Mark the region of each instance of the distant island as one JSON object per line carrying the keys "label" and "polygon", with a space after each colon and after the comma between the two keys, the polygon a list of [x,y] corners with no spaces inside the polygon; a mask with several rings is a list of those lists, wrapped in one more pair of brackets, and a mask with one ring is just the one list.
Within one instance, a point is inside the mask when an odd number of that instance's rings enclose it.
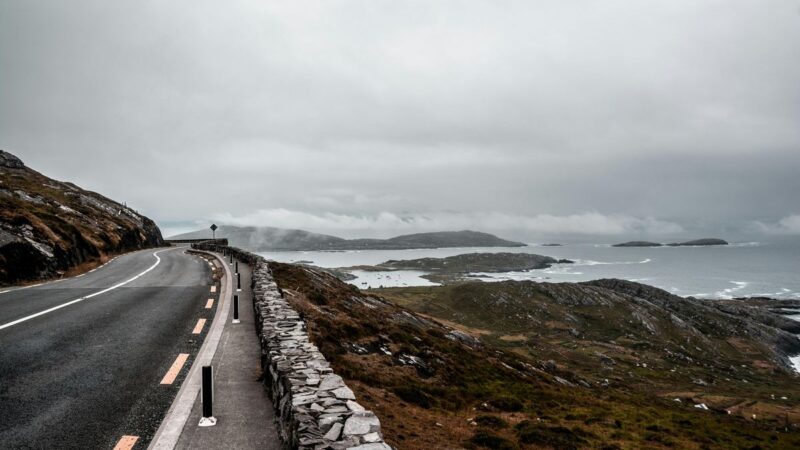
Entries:
{"label": "distant island", "polygon": [[721,239],[711,238],[704,239],[695,240],[679,243],[671,243],[667,245],[671,246],[711,246],[730,245],[727,241]]}
{"label": "distant island", "polygon": [[521,271],[550,268],[553,264],[568,264],[574,262],[566,259],[557,259],[551,257],[527,253],[471,253],[441,258],[428,257],[410,260],[391,260],[375,265],[367,265],[337,268],[330,271],[341,279],[347,280],[352,278],[342,276],[355,270],[376,271],[413,270],[432,272],[422,278],[442,283],[461,281],[470,273],[490,272],[491,273]]}
{"label": "distant island", "polygon": [[613,247],[659,247],[664,244],[654,242],[644,241],[630,241],[613,245]]}
{"label": "distant island", "polygon": [[[668,246],[676,247],[681,246],[711,246],[730,245],[727,241],[715,238],[707,238],[703,239],[700,239],[677,243],[673,243],[665,244]],[[613,247],[660,247],[665,245],[661,243],[646,241],[630,241],[625,243],[614,244]]]}
{"label": "distant island", "polygon": [[[304,230],[286,229],[271,227],[252,227],[220,226],[215,233],[218,238],[227,238],[231,246],[245,248],[255,251],[333,251],[356,250],[391,250],[466,247],[525,247],[524,243],[505,240],[491,234],[467,230],[461,231],[432,232],[403,235],[387,239],[346,239],[330,235],[309,232]],[[195,239],[210,238],[208,230],[199,230],[171,237],[171,239]]]}

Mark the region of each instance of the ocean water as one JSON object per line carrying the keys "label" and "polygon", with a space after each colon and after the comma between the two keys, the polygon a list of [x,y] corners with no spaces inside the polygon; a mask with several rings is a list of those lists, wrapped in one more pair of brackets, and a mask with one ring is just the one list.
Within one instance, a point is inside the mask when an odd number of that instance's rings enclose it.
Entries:
{"label": "ocean water", "polygon": [[[620,248],[605,244],[566,244],[560,247],[550,247],[533,244],[520,248],[466,248],[316,252],[263,252],[259,254],[271,259],[284,262],[303,262],[325,267],[340,267],[377,264],[389,260],[412,259],[426,257],[443,257],[467,253],[525,252],[572,260],[575,264],[559,264],[547,269],[518,272],[471,274],[477,279],[486,281],[525,280],[556,282],[571,282],[607,278],[617,278],[640,282],[667,290],[677,295],[713,298],[729,298],[747,296],[766,296],[785,299],[800,299],[800,239],[786,241],[740,242],[727,246]],[[419,276],[426,272],[414,271],[372,272],[358,271],[354,273],[358,278],[350,283],[360,287],[433,285]]]}

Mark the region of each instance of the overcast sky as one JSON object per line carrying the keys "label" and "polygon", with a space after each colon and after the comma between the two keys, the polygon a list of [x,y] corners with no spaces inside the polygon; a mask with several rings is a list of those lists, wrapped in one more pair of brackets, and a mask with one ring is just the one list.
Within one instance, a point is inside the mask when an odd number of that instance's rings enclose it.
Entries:
{"label": "overcast sky", "polygon": [[182,228],[205,228],[209,222],[306,228],[350,236],[383,235],[420,230],[473,228],[532,240],[546,236],[656,237],[686,235],[753,236],[800,233],[800,4],[799,0],[529,1],[283,1],[0,1],[0,147],[19,156],[34,169],[128,203],[157,221],[168,235]]}

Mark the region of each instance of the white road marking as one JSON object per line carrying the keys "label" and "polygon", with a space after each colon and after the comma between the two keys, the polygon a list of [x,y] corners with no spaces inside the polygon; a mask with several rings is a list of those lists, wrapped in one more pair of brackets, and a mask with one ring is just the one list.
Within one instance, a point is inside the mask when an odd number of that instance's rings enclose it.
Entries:
{"label": "white road marking", "polygon": [[65,307],[82,301],[111,291],[129,283],[137,279],[151,271],[160,264],[161,260],[158,256],[158,253],[171,250],[173,249],[170,249],[156,251],[152,255],[156,258],[156,262],[149,268],[135,276],[127,280],[105,289],[97,292],[56,306],[39,312],[16,320],[2,325],[0,325],[0,330],[10,327],[29,320]]}
{"label": "white road marking", "polygon": [[[4,290],[0,291],[0,294],[21,290],[27,289],[44,285],[56,283],[80,277],[86,274],[85,273],[73,277],[67,278],[63,278],[51,281],[44,282],[32,285],[25,286],[14,288]],[[89,273],[93,272],[104,267],[119,257],[119,256],[112,258],[105,263],[93,269],[88,272]]]}

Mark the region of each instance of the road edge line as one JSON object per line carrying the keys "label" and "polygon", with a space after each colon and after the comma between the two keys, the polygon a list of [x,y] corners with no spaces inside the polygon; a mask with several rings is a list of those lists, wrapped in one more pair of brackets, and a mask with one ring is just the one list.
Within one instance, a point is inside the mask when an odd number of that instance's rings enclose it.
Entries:
{"label": "road edge line", "polygon": [[232,296],[231,271],[218,254],[207,252],[198,252],[213,256],[222,263],[225,273],[216,312],[211,326],[201,347],[189,370],[189,374],[183,382],[176,396],[149,445],[147,450],[171,450],[175,448],[193,408],[201,387],[201,368],[205,365],[210,365],[220,343],[224,327],[227,323],[229,300]]}
{"label": "road edge line", "polygon": [[0,330],[19,324],[43,315],[53,312],[71,305],[77,303],[87,300],[114,290],[140,278],[153,270],[160,264],[161,259],[157,254],[174,249],[161,249],[151,254],[156,258],[156,262],[146,270],[126,280],[104,289],[82,297],[75,299],[66,302],[12,321],[4,324],[0,324]]}

